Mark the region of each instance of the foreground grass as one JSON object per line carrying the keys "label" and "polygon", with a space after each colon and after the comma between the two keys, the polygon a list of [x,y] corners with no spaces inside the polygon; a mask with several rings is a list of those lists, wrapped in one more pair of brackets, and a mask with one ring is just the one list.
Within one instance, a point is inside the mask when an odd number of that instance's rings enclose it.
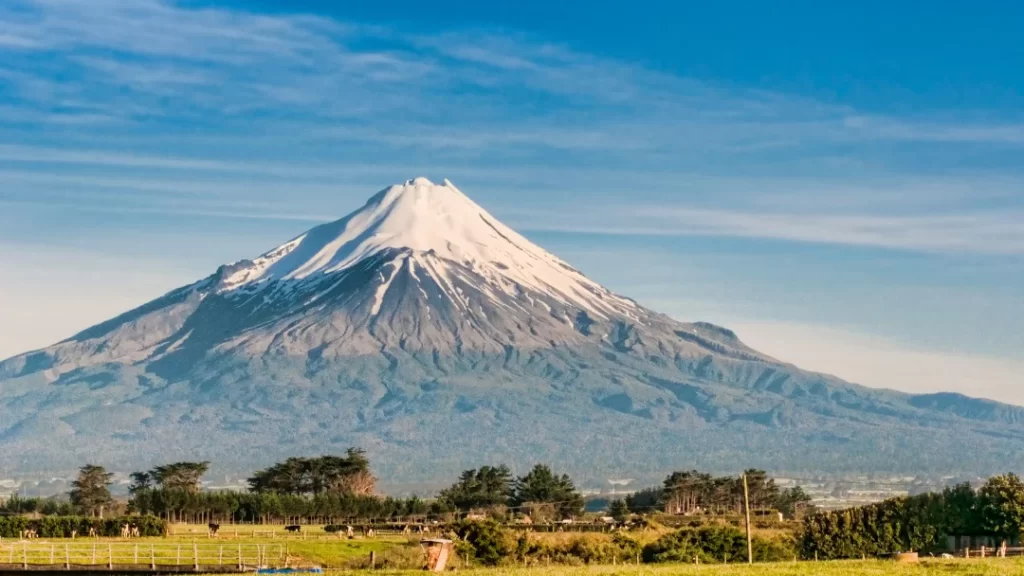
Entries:
{"label": "foreground grass", "polygon": [[335,567],[358,564],[367,562],[371,552],[375,552],[382,563],[386,560],[392,550],[410,548],[406,541],[386,540],[357,540],[327,541],[297,541],[288,543],[288,554],[293,558],[295,563],[311,564],[329,567]]}
{"label": "foreground grass", "polygon": [[[116,539],[59,539],[37,540],[31,542],[0,540],[0,562],[18,562],[27,545],[29,558],[45,559],[55,552],[57,562],[63,561],[63,548],[70,545],[72,563],[93,563],[93,553],[102,564],[111,546],[118,562],[126,562],[137,546],[139,559],[144,563],[150,559],[149,545],[155,545],[157,563],[192,563],[193,549],[197,551],[201,564],[217,564],[222,558],[229,563],[236,557],[238,544],[244,546],[247,564],[252,560],[253,549],[259,544],[270,563],[280,565],[286,556],[291,565],[317,565],[325,567],[331,576],[423,576],[423,570],[395,570],[389,566],[417,566],[422,559],[417,535],[349,539],[326,533],[319,526],[303,526],[304,535],[289,534],[280,526],[223,525],[219,537],[209,539],[203,526],[175,525],[170,527],[168,538]],[[454,557],[448,565],[460,573],[475,576],[808,576],[915,576],[919,575],[954,576],[1024,576],[1024,558],[951,560],[925,558],[918,564],[899,564],[889,560],[851,561],[713,565],[669,564],[655,565],[519,566],[488,568],[467,567]],[[535,533],[530,536],[553,545],[581,537],[570,533]],[[375,553],[377,570],[371,572],[365,569],[371,552]],[[636,539],[644,541],[656,538],[659,532],[635,534]],[[592,538],[607,539],[607,535],[591,535]]]}
{"label": "foreground grass", "polygon": [[62,564],[66,562],[79,565],[132,564],[189,565],[196,563],[204,565],[233,564],[241,557],[246,565],[265,564],[280,566],[286,563],[293,565],[316,565],[335,568],[358,567],[367,564],[371,552],[375,553],[382,567],[394,562],[396,554],[401,556],[402,565],[409,565],[410,552],[419,552],[419,546],[408,538],[344,539],[335,537],[318,539],[249,537],[195,537],[180,534],[176,536],[131,539],[109,538],[81,538],[75,539],[47,538],[30,540],[0,539],[0,564]]}
{"label": "foreground grass", "polygon": [[[457,573],[478,576],[756,576],[922,576],[926,575],[983,576],[1003,576],[1024,575],[1024,561],[1015,559],[967,560],[960,559],[948,560],[928,559],[916,564],[903,564],[882,560],[784,563],[745,565],[705,565],[699,566],[675,564],[630,566],[598,566],[523,568],[504,567],[485,569],[460,569]],[[403,576],[423,575],[423,571],[401,571],[377,570],[374,575]],[[368,571],[328,571],[329,576],[368,576]]]}

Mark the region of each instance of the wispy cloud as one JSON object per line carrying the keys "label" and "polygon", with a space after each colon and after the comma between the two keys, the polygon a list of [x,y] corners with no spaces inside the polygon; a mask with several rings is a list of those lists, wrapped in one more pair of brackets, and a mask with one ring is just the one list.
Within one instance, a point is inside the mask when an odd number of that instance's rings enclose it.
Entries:
{"label": "wispy cloud", "polygon": [[539,213],[517,217],[516,222],[526,229],[608,235],[740,237],[887,248],[913,251],[1024,255],[1024,209],[1001,211],[978,211],[956,214],[918,214],[906,216],[867,214],[727,210],[664,206],[619,206],[606,209],[582,210],[571,219],[545,217]]}
{"label": "wispy cloud", "polygon": [[[0,163],[19,167],[4,177],[30,183],[40,203],[70,190],[108,191],[111,200],[89,209],[169,210],[167,197],[191,194],[202,199],[188,209],[213,214],[246,193],[276,214],[307,214],[338,182],[384,174],[411,177],[426,167],[506,190],[530,186],[542,199],[546,192],[584,191],[591,200],[571,221],[542,215],[520,219],[525,227],[621,234],[718,235],[876,246],[913,250],[1021,254],[1024,242],[1016,222],[1024,210],[1019,176],[958,164],[958,174],[936,176],[932,165],[968,147],[1019,151],[1024,131],[1013,119],[898,118],[859,111],[847,105],[681,77],[590,54],[545,39],[485,29],[408,34],[396,29],[302,14],[262,14],[231,8],[201,7],[165,0],[18,0],[0,9]],[[128,190],[152,193],[150,205],[127,206],[112,199]],[[269,177],[303,182],[294,188],[258,181]],[[0,194],[0,199],[30,201],[28,192]],[[33,180],[23,173],[35,170],[42,175]]]}
{"label": "wispy cloud", "polygon": [[892,118],[865,116],[850,116],[845,119],[845,125],[858,136],[883,140],[959,143],[995,143],[1016,145],[1024,144],[1024,124],[1014,123],[988,123],[964,122],[952,123],[922,122],[914,123]]}
{"label": "wispy cloud", "polygon": [[128,167],[163,168],[198,170],[218,170],[237,171],[252,169],[244,164],[194,158],[169,157],[142,155],[126,153],[13,145],[0,145],[0,161],[8,161],[38,163],[54,163]]}
{"label": "wispy cloud", "polygon": [[[710,148],[736,152],[877,140],[1021,144],[1019,125],[916,122],[859,113],[851,108],[787,95],[724,86],[657,72],[527,36],[482,30],[410,35],[392,29],[301,14],[268,15],[230,9],[195,8],[159,0],[20,0],[0,14],[0,50],[6,50],[10,64],[0,76],[22,95],[22,108],[71,114],[83,107],[114,118],[213,122],[208,113],[220,112],[222,129],[239,130],[233,119],[262,112],[261,125],[286,129],[316,129],[319,136],[389,145],[485,150],[534,147],[570,150],[657,150],[666,154]],[[521,105],[539,96],[546,100],[543,113]],[[45,64],[33,55],[46,52]]]}

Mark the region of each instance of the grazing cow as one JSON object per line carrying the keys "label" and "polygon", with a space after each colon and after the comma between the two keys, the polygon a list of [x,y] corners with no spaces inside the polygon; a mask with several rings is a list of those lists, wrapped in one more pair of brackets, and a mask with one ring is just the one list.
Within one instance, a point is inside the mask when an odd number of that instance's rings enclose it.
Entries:
{"label": "grazing cow", "polygon": [[352,526],[347,524],[346,529],[346,534],[349,539],[355,538],[354,537],[354,531]]}
{"label": "grazing cow", "polygon": [[367,535],[366,533],[367,538],[373,538],[374,536],[374,531],[371,526],[367,531]]}
{"label": "grazing cow", "polygon": [[952,554],[946,553],[942,553],[941,556],[942,559],[952,559],[954,558]]}
{"label": "grazing cow", "polygon": [[88,536],[91,537],[96,537],[97,535],[96,529],[94,527],[90,527],[88,531]]}
{"label": "grazing cow", "polygon": [[286,531],[292,533],[297,533],[301,532],[301,526],[299,525],[288,525],[284,527]]}
{"label": "grazing cow", "polygon": [[77,530],[72,530],[71,533],[71,538],[72,540],[76,538],[77,534]]}
{"label": "grazing cow", "polygon": [[121,527],[121,538],[130,538],[131,534],[130,528],[129,524],[123,524]]}
{"label": "grazing cow", "polygon": [[136,538],[140,538],[141,536],[140,530],[138,526],[136,524],[132,524],[131,527],[131,537]]}
{"label": "grazing cow", "polygon": [[217,535],[221,524],[215,523],[208,523],[208,533],[210,537],[218,536]]}

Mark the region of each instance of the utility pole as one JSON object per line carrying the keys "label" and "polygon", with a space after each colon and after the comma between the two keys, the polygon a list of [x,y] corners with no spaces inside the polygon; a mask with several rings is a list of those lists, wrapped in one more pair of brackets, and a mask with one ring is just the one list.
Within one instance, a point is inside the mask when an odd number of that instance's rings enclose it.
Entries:
{"label": "utility pole", "polygon": [[752,564],[753,561],[752,546],[750,519],[749,496],[747,478],[745,472],[742,476],[744,496],[745,523],[747,544],[748,564]]}

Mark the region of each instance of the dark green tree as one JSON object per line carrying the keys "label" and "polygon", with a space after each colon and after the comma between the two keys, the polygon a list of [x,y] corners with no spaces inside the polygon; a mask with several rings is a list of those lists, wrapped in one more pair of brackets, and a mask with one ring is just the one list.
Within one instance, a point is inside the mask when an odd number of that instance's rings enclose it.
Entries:
{"label": "dark green tree", "polygon": [[128,488],[130,494],[134,495],[142,491],[148,490],[153,487],[153,478],[150,472],[134,472],[130,474],[131,481]]}
{"label": "dark green tree", "polygon": [[1011,473],[990,478],[979,491],[981,517],[984,529],[1002,539],[1009,540],[1021,536],[1024,525],[1024,482],[1016,475]]}
{"label": "dark green tree", "polygon": [[109,489],[113,474],[106,472],[104,467],[89,464],[80,468],[77,478],[71,483],[72,489],[69,493],[71,503],[87,514],[102,517],[104,508],[113,502]]}
{"label": "dark green tree", "polygon": [[693,470],[682,472],[674,472],[667,476],[663,483],[661,498],[661,504],[666,512],[676,514],[689,513],[700,507],[704,507],[710,504],[714,489],[713,479],[710,475]]}
{"label": "dark green tree", "polygon": [[364,495],[372,495],[375,485],[375,479],[370,472],[369,461],[363,450],[356,448],[349,448],[344,456],[325,455],[320,457],[308,458],[294,457],[255,473],[248,480],[252,492],[274,492],[282,494],[321,494],[330,493]]}
{"label": "dark green tree", "polygon": [[646,513],[654,511],[660,508],[664,492],[663,488],[644,488],[626,497],[625,502],[629,510],[638,513]]}
{"label": "dark green tree", "polygon": [[513,506],[521,506],[527,503],[553,504],[563,518],[568,518],[581,515],[584,508],[584,499],[578,492],[571,478],[566,474],[558,475],[552,472],[548,465],[538,464],[529,473],[516,479],[513,488],[512,502]]}
{"label": "dark green tree", "polygon": [[617,521],[625,521],[630,515],[630,511],[625,501],[621,499],[616,499],[611,502],[609,506],[608,514]]}
{"label": "dark green tree", "polygon": [[[779,488],[775,483],[774,479],[770,478],[764,470],[753,469],[749,469],[744,472],[747,481],[750,505],[752,509],[762,509],[773,506],[779,495]],[[736,486],[737,492],[737,501],[742,502],[742,481],[739,481]]]}
{"label": "dark green tree", "polygon": [[968,483],[964,482],[944,489],[942,499],[944,504],[943,511],[945,530],[949,535],[962,536],[979,535],[985,532],[981,516],[982,512],[981,507],[982,503],[977,492]]}
{"label": "dark green tree", "polygon": [[210,462],[204,461],[202,462],[179,462],[155,467],[149,474],[153,482],[168,490],[178,490],[190,493],[199,493],[201,477],[208,471]]}
{"label": "dark green tree", "polygon": [[507,504],[512,494],[512,474],[508,467],[503,465],[498,467],[485,466],[478,469],[465,470],[460,476],[457,482],[440,493],[439,499],[447,503],[454,508],[462,511],[491,508]]}
{"label": "dark green tree", "polygon": [[812,498],[799,486],[793,487],[779,491],[768,505],[782,513],[786,518],[793,518],[797,516],[797,511],[802,508],[807,508]]}

